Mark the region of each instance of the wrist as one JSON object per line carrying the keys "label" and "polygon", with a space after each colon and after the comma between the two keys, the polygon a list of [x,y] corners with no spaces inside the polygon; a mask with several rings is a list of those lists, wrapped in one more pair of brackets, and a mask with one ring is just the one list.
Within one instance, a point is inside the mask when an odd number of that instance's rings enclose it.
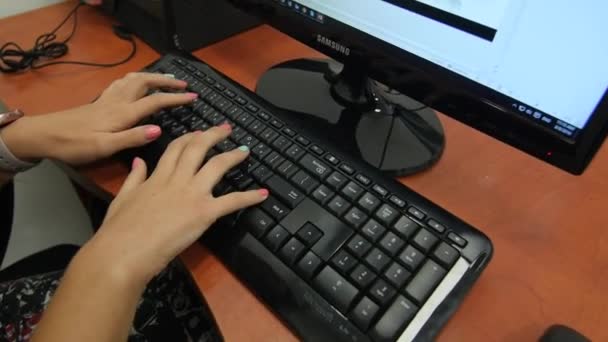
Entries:
{"label": "wrist", "polygon": [[151,279],[146,277],[123,262],[118,262],[108,255],[108,251],[102,248],[95,243],[95,239],[93,239],[84,245],[71,262],[69,269],[74,273],[86,276],[96,283],[100,283],[109,287],[121,289],[139,297]]}
{"label": "wrist", "polygon": [[4,143],[15,157],[26,162],[35,162],[46,157],[44,150],[46,148],[44,140],[43,131],[40,131],[36,123],[36,118],[26,116],[16,121],[1,129],[0,130],[0,135]]}

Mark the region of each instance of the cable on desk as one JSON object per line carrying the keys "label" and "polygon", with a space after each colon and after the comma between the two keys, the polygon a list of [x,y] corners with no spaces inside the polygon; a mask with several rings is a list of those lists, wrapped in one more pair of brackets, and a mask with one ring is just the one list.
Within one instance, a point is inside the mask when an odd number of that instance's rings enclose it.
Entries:
{"label": "cable on desk", "polygon": [[[119,26],[114,26],[113,31],[116,36],[131,43],[132,49],[128,56],[119,61],[110,63],[101,63],[82,61],[53,61],[40,64],[41,61],[58,59],[66,55],[69,51],[68,43],[75,34],[78,24],[78,10],[86,4],[80,1],[68,14],[66,18],[51,32],[40,35],[36,40],[33,48],[29,50],[25,50],[15,42],[9,42],[0,47],[0,72],[5,73],[14,73],[24,71],[30,69],[39,69],[53,65],[66,64],[97,67],[113,67],[126,63],[134,57],[137,51],[137,46],[135,40],[131,34],[123,28]],[[72,29],[69,35],[63,41],[57,41],[57,33],[73,16],[73,22]]]}

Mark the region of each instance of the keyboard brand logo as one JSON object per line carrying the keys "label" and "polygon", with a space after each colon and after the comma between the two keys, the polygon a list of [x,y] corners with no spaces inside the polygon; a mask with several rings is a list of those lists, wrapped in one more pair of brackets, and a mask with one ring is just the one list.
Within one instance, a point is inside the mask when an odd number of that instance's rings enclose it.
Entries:
{"label": "keyboard brand logo", "polygon": [[321,34],[317,35],[317,42],[338,52],[344,54],[342,55],[349,56],[350,54],[350,48],[346,47],[346,46],[326,37],[322,36]]}

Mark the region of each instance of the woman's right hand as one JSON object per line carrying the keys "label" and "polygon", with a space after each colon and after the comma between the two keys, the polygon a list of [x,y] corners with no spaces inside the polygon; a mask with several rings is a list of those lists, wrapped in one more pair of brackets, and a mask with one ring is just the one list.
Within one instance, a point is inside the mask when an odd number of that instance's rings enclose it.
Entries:
{"label": "woman's right hand", "polygon": [[173,141],[164,153],[152,175],[148,179],[146,166],[142,159],[135,158],[131,172],[109,209],[103,225],[95,236],[83,249],[83,254],[95,263],[103,262],[113,269],[119,268],[144,285],[174,258],[193,243],[220,217],[264,201],[268,196],[268,191],[264,189],[245,192],[237,192],[216,198],[212,194],[212,190],[227,172],[245,160],[249,155],[249,149],[243,147],[213,157],[201,168],[206,154],[215,145],[228,137],[232,131],[228,124],[210,129],[204,133],[198,132],[185,135]]}

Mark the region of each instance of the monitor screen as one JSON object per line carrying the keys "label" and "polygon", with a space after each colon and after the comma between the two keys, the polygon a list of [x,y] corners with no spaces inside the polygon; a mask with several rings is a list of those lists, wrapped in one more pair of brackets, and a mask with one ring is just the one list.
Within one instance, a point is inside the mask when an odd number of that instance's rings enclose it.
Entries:
{"label": "monitor screen", "polygon": [[320,22],[330,19],[341,22],[496,91],[502,100],[499,104],[568,138],[574,138],[585,126],[606,92],[608,84],[608,46],[605,42],[605,34],[608,30],[608,20],[604,17],[608,10],[608,2],[595,0],[574,3],[566,0],[551,1],[501,0],[303,0],[296,1],[275,0],[282,5]]}

